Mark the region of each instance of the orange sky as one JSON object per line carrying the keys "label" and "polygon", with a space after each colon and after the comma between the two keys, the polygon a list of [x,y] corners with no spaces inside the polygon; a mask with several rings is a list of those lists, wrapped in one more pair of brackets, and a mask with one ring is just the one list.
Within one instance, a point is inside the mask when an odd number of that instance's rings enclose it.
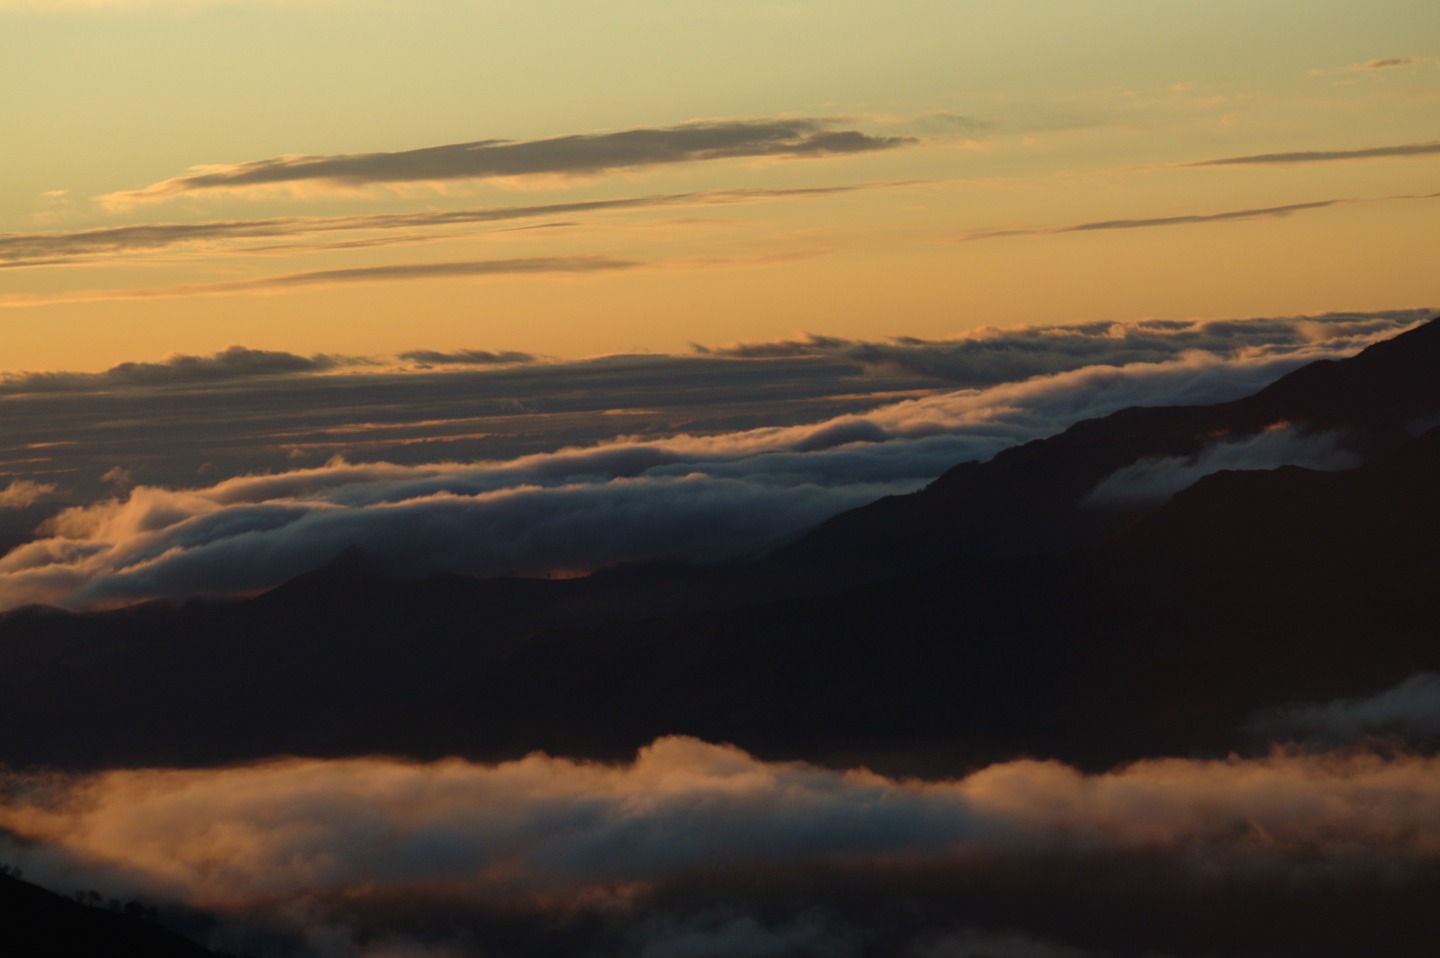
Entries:
{"label": "orange sky", "polygon": [[1223,2],[1159,13],[1144,1],[991,5],[736,2],[721,10],[634,0],[597,9],[576,0],[542,5],[294,0],[122,0],[38,4],[0,0],[0,82],[20,96],[0,207],[0,369],[93,369],[177,351],[204,354],[229,346],[384,356],[415,348],[517,349],[561,357],[784,337],[802,330],[847,336],[948,335],[989,324],[1234,316],[1429,306],[1437,301],[1440,51],[1417,48],[1416,38],[1440,36],[1440,8],[1420,0],[1257,5]]}

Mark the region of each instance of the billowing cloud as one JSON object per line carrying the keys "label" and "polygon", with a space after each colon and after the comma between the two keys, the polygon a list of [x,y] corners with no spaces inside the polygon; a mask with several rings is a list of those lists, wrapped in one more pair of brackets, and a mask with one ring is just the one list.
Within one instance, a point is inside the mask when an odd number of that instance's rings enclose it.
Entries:
{"label": "billowing cloud", "polygon": [[[1183,921],[1196,908],[1283,888],[1309,910],[1335,893],[1368,907],[1372,885],[1403,899],[1409,882],[1424,882],[1440,858],[1440,765],[1434,757],[1281,753],[1250,759],[1153,759],[1090,776],[1056,762],[1018,760],[939,782],[897,781],[860,769],[842,771],[758,760],[732,747],[672,736],[655,741],[625,765],[601,765],[535,755],[493,766],[452,760],[423,764],[380,759],[290,760],[221,769],[115,770],[86,776],[10,775],[3,780],[0,827],[27,843],[20,861],[29,877],[71,888],[87,872],[124,893],[162,896],[226,914],[305,924],[331,919],[407,933],[448,906],[478,916],[505,909],[536,924],[554,924],[590,907],[609,917],[588,934],[621,936],[621,943],[563,952],[640,955],[799,954],[893,954],[1073,958],[1090,950],[1052,936],[1059,931],[1105,945],[1095,930],[1109,928],[1108,954],[1139,956],[1157,936],[1171,954],[1310,954],[1308,937],[1287,929],[1290,945],[1265,951],[1199,950],[1226,934],[1223,919],[1210,928]],[[1147,923],[1075,917],[1089,886],[1101,898],[1156,906]],[[482,938],[453,953],[494,954]],[[907,947],[885,950],[876,933]],[[353,939],[341,953],[365,953]]]}
{"label": "billowing cloud", "polygon": [[1440,154],[1440,140],[1354,149],[1280,152],[1220,158],[1184,164],[1191,167],[1233,166],[1238,165],[1290,165],[1323,162],[1426,156]]}
{"label": "billowing cloud", "polygon": [[889,149],[915,142],[911,137],[877,137],[855,130],[832,129],[831,121],[805,118],[700,121],[671,127],[634,129],[610,133],[570,135],[524,142],[483,140],[395,152],[317,156],[287,156],[230,165],[200,167],[187,174],[132,191],[110,194],[101,200],[111,206],[124,206],[190,194],[220,191],[241,194],[280,187],[303,193],[312,190],[359,190],[380,186],[536,176],[593,176],[613,171],[730,158],[833,156]]}
{"label": "billowing cloud", "polygon": [[23,479],[14,479],[0,490],[0,509],[22,509],[40,502],[55,493],[57,486],[52,483],[40,483]]}
{"label": "billowing cloud", "polygon": [[[913,491],[959,461],[989,458],[1008,446],[1057,432],[1076,421],[1137,404],[1207,403],[1246,395],[1312,358],[1351,353],[1370,337],[1383,337],[1397,320],[1353,317],[1315,321],[1308,337],[1287,320],[1270,335],[1285,348],[1237,348],[1250,333],[1182,324],[1153,336],[1171,351],[1160,361],[1088,366],[976,388],[936,391],[798,425],[770,425],[705,433],[670,432],[653,437],[630,436],[504,459],[414,464],[332,462],[323,466],[232,478],[205,487],[138,485],[120,497],[66,510],[47,523],[39,537],[0,557],[0,608],[38,601],[78,608],[120,605],[151,597],[259,591],[317,566],[351,545],[386,555],[414,570],[477,574],[583,572],[621,561],[676,557],[712,560],[755,554],[841,511],[892,493]],[[1091,339],[1119,342],[1113,330],[1070,333],[1049,329],[1035,334],[1043,353],[1056,341],[1062,354]],[[660,364],[658,384],[694,392],[697,370]],[[601,363],[590,368],[522,369],[527,376],[589,377],[610,368]],[[724,370],[727,383],[745,369],[805,360],[710,360],[706,364],[751,364]],[[1229,342],[1229,356],[1178,348],[1187,338]],[[813,349],[850,349],[839,340],[811,339]],[[610,376],[634,379],[634,366],[619,362]]]}
{"label": "billowing cloud", "polygon": [[86,262],[100,258],[226,244],[225,249],[261,251],[269,248],[238,245],[254,240],[299,240],[319,234],[357,232],[412,235],[407,231],[425,231],[552,216],[686,206],[723,205],[781,199],[816,197],[870,188],[864,184],[843,186],[770,189],[741,189],[691,193],[659,194],[603,200],[406,213],[324,217],[290,217],[186,223],[141,224],[74,231],[0,234],[0,268]]}
{"label": "billowing cloud", "polygon": [[1332,433],[1308,433],[1287,423],[1278,423],[1253,436],[1213,442],[1193,457],[1147,458],[1120,469],[1102,481],[1085,499],[1095,505],[1161,502],[1207,475],[1224,470],[1267,470],[1289,465],[1320,470],[1350,469],[1360,463],[1359,457],[1345,447],[1342,436]]}
{"label": "billowing cloud", "polygon": [[1440,674],[1422,673],[1411,677],[1395,686],[1369,697],[1337,700],[1322,704],[1298,705],[1276,708],[1256,717],[1252,727],[1259,733],[1270,738],[1288,738],[1325,745],[1332,745],[1375,737],[1432,738],[1440,735]]}

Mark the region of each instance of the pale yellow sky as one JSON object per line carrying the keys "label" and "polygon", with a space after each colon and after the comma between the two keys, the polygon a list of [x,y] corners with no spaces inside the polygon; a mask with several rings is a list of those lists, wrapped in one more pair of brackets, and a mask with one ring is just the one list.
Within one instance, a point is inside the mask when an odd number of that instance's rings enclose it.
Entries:
{"label": "pale yellow sky", "polygon": [[0,158],[0,369],[98,369],[117,362],[228,346],[385,356],[412,348],[518,349],[561,357],[781,337],[803,330],[850,336],[948,335],[981,325],[1275,314],[1440,305],[1433,253],[1440,238],[1440,64],[1440,7],[1432,2],[950,2],[783,2],[352,0],[127,0],[0,3],[0,88],[7,90],[7,147]]}

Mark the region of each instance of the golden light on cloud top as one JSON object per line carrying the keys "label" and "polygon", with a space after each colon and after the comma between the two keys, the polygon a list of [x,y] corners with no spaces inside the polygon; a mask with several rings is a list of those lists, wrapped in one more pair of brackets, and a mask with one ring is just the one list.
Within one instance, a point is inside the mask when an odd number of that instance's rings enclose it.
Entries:
{"label": "golden light on cloud top", "polygon": [[391,888],[440,886],[472,897],[660,881],[696,868],[848,860],[959,862],[979,852],[1088,854],[1164,850],[1198,872],[1239,873],[1260,868],[1320,879],[1382,864],[1399,872],[1440,856],[1440,768],[1433,757],[1276,753],[1264,758],[1219,760],[1155,759],[1090,776],[1058,762],[1023,760],[993,765],[960,779],[933,782],[896,781],[860,769],[845,771],[761,761],[733,747],[670,736],[643,748],[630,764],[602,765],[536,755],[491,766],[454,759],[427,764],[381,759],[289,760],[212,770],[118,770],[86,776],[10,776],[0,826],[40,846],[33,856],[117,868],[136,886],[208,908],[236,911],[255,904]]}

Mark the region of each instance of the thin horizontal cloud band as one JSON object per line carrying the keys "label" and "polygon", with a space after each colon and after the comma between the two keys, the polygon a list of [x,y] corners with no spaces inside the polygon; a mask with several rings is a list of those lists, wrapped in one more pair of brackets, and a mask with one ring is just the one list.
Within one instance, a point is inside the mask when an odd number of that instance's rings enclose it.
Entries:
{"label": "thin horizontal cloud band", "polygon": [[1203,167],[1249,165],[1279,165],[1422,156],[1440,154],[1440,140],[1424,142],[1345,150],[1290,151],[1220,158],[1183,164],[1189,167]]}
{"label": "thin horizontal cloud band", "polygon": [[910,137],[879,137],[856,130],[834,130],[826,120],[801,118],[696,122],[672,127],[642,128],[599,134],[576,134],[522,142],[483,140],[401,151],[319,156],[286,156],[226,165],[201,167],[186,175],[157,182],[141,189],[108,194],[100,200],[113,207],[217,190],[245,192],[252,189],[286,185],[317,184],[352,190],[378,185],[428,183],[468,179],[492,179],[542,175],[591,176],[618,170],[731,158],[780,157],[796,158],[861,153],[900,147],[916,141]]}
{"label": "thin horizontal cloud band", "polygon": [[823,196],[897,184],[859,184],[778,189],[741,189],[653,195],[561,203],[386,214],[325,217],[289,217],[185,223],[141,224],[74,231],[0,234],[0,268],[90,261],[92,257],[168,250],[192,244],[257,239],[294,238],[328,232],[430,229],[552,216],[692,205],[716,205]]}
{"label": "thin horizontal cloud band", "polygon": [[1023,227],[977,231],[966,234],[960,238],[967,241],[1009,237],[1061,234],[1190,225],[1251,219],[1282,218],[1295,213],[1325,209],[1343,205],[1402,200],[1426,200],[1440,197],[1440,193],[1418,195],[1403,195],[1373,198],[1340,198],[1202,214],[1191,214],[1143,218],[1129,218],[1093,221],[1056,227]]}
{"label": "thin horizontal cloud band", "polygon": [[469,278],[547,274],[582,274],[626,270],[641,266],[638,262],[601,256],[579,256],[417,263],[324,270],[263,277],[253,279],[177,286],[82,291],[49,295],[22,295],[0,298],[0,308],[66,303],[168,298],[276,291],[297,288],[362,283],[400,282],[452,278]]}

